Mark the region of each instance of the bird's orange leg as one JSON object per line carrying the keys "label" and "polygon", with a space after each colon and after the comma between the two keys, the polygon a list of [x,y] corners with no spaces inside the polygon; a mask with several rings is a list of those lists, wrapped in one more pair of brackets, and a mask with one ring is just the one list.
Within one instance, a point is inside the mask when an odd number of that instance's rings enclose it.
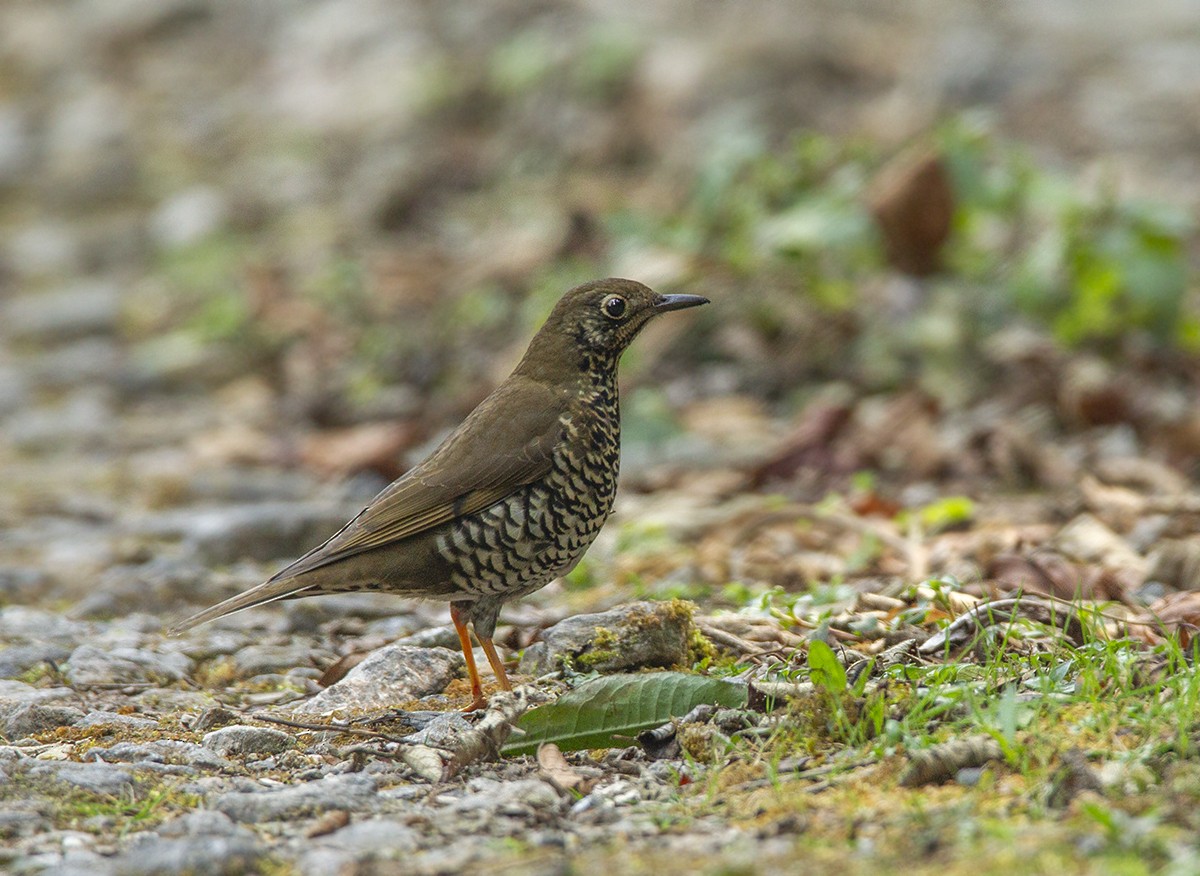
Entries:
{"label": "bird's orange leg", "polygon": [[504,666],[497,653],[495,647],[491,638],[482,637],[478,637],[481,645],[484,650],[490,665],[496,676],[502,690],[511,691],[512,687],[507,676]]}
{"label": "bird's orange leg", "polygon": [[466,624],[460,611],[455,604],[451,602],[450,609],[451,618],[459,638],[471,684],[473,698],[472,703],[463,709],[464,712],[472,712],[485,708],[487,704],[482,692],[482,686],[474,658],[472,646]]}

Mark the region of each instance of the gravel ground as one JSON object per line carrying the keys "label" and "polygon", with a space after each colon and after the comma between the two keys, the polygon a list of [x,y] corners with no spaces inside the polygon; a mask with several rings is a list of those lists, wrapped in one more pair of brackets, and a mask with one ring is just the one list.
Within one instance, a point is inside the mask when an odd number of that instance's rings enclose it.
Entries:
{"label": "gravel ground", "polygon": [[[386,646],[403,649],[354,677],[417,710],[445,711],[466,695],[442,608],[373,597],[316,600],[244,614],[174,639],[162,631],[186,610],[250,586],[339,527],[387,478],[307,466],[285,433],[316,407],[277,387],[319,385],[321,367],[286,359],[274,375],[160,329],[182,303],[164,278],[174,269],[201,276],[210,243],[249,238],[301,276],[348,250],[374,261],[404,297],[495,283],[516,284],[567,247],[574,210],[654,200],[689,176],[708,154],[746,142],[776,144],[798,129],[861,134],[898,145],[948,111],[979,106],[1051,163],[1104,167],[1137,190],[1200,203],[1200,23],[1189,0],[988,4],[866,2],[783,4],[423,4],[352,0],[231,4],[207,0],[136,0],[76,3],[10,0],[0,8],[0,582],[0,816],[0,866],[17,873],[451,873],[521,859],[531,871],[555,872],[566,857],[617,847],[750,867],[786,854],[786,840],[761,838],[707,816],[666,832],[661,817],[689,767],[631,751],[601,759],[571,754],[570,765],[596,781],[588,794],[562,792],[527,758],[469,765],[450,780],[432,785],[409,764],[330,734],[254,720],[321,692],[321,675],[344,656]],[[627,600],[604,589],[584,598],[556,585],[506,613],[509,646],[574,612]],[[668,492],[624,497],[614,527],[644,519],[694,522],[706,507]],[[444,426],[462,412],[453,404],[430,407],[416,378],[385,393],[377,417],[419,408]],[[611,271],[670,281],[678,269],[649,251],[619,256]],[[477,381],[497,378],[489,359],[513,340],[505,335],[468,363]],[[631,476],[653,486],[657,474],[635,446]],[[407,457],[419,456],[437,427],[403,444]],[[349,702],[368,711],[387,705],[356,693]],[[649,457],[695,452],[686,442]],[[596,548],[611,559],[615,533]]]}

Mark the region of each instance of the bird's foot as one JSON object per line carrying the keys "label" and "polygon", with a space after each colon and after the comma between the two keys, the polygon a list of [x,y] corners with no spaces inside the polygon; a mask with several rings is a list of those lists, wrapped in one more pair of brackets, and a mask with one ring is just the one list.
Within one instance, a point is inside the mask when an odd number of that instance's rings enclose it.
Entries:
{"label": "bird's foot", "polygon": [[460,709],[464,713],[470,713],[486,709],[488,705],[488,699],[480,693],[477,693],[470,704]]}

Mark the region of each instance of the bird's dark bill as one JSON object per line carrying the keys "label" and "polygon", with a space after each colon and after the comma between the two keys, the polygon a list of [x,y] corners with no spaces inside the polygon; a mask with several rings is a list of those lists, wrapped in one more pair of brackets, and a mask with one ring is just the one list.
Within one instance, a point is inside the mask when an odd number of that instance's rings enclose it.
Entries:
{"label": "bird's dark bill", "polygon": [[656,312],[665,312],[688,308],[709,303],[709,299],[697,295],[681,294],[660,295],[654,306]]}

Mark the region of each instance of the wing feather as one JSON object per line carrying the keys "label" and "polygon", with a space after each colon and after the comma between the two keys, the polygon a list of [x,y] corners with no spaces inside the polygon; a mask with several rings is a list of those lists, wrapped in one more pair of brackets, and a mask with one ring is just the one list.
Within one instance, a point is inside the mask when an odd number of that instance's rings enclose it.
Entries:
{"label": "wing feather", "polygon": [[[380,493],[365,509],[330,539],[276,574],[270,581],[285,580],[365,552],[399,542],[455,518],[481,511],[521,487],[542,478],[551,468],[553,450],[561,435],[562,397],[546,385],[529,380],[508,381],[496,390],[424,461]],[[514,448],[505,453],[503,445]]]}

